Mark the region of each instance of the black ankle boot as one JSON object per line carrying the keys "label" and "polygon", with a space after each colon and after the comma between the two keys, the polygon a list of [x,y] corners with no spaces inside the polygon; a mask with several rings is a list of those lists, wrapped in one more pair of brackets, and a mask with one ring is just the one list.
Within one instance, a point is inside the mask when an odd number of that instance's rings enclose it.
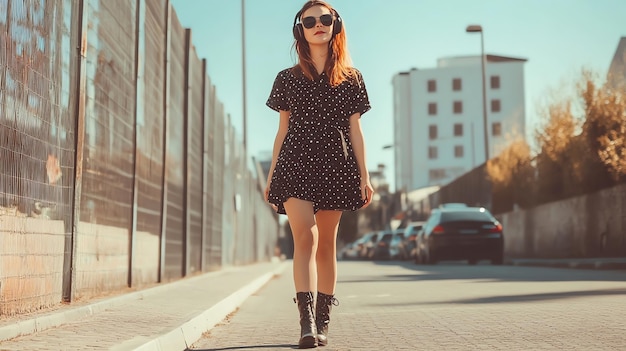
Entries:
{"label": "black ankle boot", "polygon": [[300,349],[307,348],[313,348],[317,346],[317,340],[316,335],[317,335],[315,319],[313,309],[314,311],[314,301],[312,292],[297,292],[295,302],[297,302],[300,315],[301,336],[298,344]]}
{"label": "black ankle boot", "polygon": [[330,320],[330,314],[333,305],[338,306],[339,304],[338,300],[332,295],[328,295],[320,292],[317,293],[316,312],[316,325],[318,334],[317,335],[317,341],[319,346],[324,346],[328,344],[328,327]]}

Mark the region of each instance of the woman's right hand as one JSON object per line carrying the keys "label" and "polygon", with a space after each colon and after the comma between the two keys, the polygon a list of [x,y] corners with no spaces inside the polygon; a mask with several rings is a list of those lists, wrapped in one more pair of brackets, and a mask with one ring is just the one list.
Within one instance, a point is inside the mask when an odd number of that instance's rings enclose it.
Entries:
{"label": "woman's right hand", "polygon": [[269,196],[270,184],[272,183],[268,182],[266,185],[266,187],[264,193],[264,197],[266,202],[269,202]]}
{"label": "woman's right hand", "polygon": [[278,207],[274,204],[273,203],[269,203],[269,196],[270,186],[271,182],[268,182],[265,189],[264,193],[265,201],[268,202],[274,211],[278,211]]}

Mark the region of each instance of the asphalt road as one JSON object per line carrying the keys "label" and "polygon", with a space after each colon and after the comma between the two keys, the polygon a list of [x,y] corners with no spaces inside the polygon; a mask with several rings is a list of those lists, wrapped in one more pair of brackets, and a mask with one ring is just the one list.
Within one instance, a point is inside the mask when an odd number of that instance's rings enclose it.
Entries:
{"label": "asphalt road", "polygon": [[[584,350],[626,350],[626,272],[513,266],[469,265],[451,262],[432,266],[421,266],[408,262],[373,262],[341,261],[339,265],[339,279],[336,294],[341,306],[334,308],[331,318],[329,345],[324,350]],[[247,300],[240,308],[193,345],[193,350],[288,350],[296,348],[299,332],[297,308],[293,300],[292,269],[288,269]]]}

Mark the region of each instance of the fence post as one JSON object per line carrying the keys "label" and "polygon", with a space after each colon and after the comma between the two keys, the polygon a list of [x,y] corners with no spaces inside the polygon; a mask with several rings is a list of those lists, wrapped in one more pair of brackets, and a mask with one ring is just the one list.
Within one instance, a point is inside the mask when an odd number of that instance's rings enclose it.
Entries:
{"label": "fence post", "polygon": [[189,272],[190,268],[190,260],[191,252],[190,248],[191,242],[190,234],[191,230],[191,197],[189,193],[192,172],[189,160],[192,135],[191,127],[192,129],[191,102],[191,91],[190,72],[193,68],[191,66],[191,29],[187,28],[185,31],[185,46],[184,79],[184,106],[183,117],[184,121],[183,142],[183,168],[184,172],[183,193],[183,201],[184,205],[183,212],[183,231],[183,262],[182,277],[186,276]]}
{"label": "fence post", "polygon": [[86,80],[86,65],[88,25],[88,12],[85,5],[85,0],[79,0],[78,3],[76,22],[71,25],[75,25],[79,30],[78,34],[72,40],[78,41],[74,47],[78,48],[77,63],[77,68],[78,76],[75,81],[78,85],[77,87],[75,140],[74,185],[72,204],[71,235],[65,239],[65,254],[63,272],[63,301],[72,302],[75,289],[75,266],[76,238],[78,223],[80,219],[81,198],[83,167],[85,134]]}
{"label": "fence post", "polygon": [[145,40],[144,34],[145,14],[145,0],[136,0],[135,54],[135,106],[134,127],[133,144],[134,148],[133,161],[133,181],[132,194],[131,223],[129,243],[129,258],[128,277],[127,286],[133,287],[133,271],[135,254],[134,253],[136,245],[137,225],[138,197],[138,189],[137,162],[139,150],[138,147],[138,129],[140,119],[144,119],[144,80],[145,68],[144,64]]}
{"label": "fence post", "polygon": [[207,232],[206,218],[207,214],[206,210],[207,208],[207,190],[208,192],[207,183],[208,179],[207,172],[208,169],[206,156],[208,135],[206,130],[207,126],[208,107],[206,102],[208,97],[207,76],[207,63],[206,59],[202,59],[202,110],[202,135],[201,140],[203,145],[201,158],[202,160],[201,170],[202,188],[201,231],[200,269],[203,273],[206,269],[205,254],[205,247],[207,242],[206,238]]}
{"label": "fence post", "polygon": [[172,12],[170,0],[165,0],[165,19],[166,23],[165,28],[164,68],[164,80],[163,99],[164,107],[163,112],[164,116],[163,121],[164,125],[163,132],[163,156],[162,199],[162,209],[160,241],[160,254],[159,265],[158,282],[162,282],[164,278],[166,250],[167,226],[168,193],[167,150],[168,145],[169,114],[170,96],[169,92],[170,86],[171,54],[170,44],[171,42],[171,30]]}

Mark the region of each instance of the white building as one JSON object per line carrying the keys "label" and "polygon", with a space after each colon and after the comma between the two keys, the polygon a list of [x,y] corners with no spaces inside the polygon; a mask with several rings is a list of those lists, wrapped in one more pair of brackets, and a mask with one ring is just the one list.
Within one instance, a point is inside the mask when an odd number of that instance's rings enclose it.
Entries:
{"label": "white building", "polygon": [[[443,186],[461,175],[485,162],[485,147],[483,109],[481,56],[439,58],[437,68],[419,70],[415,69],[395,75],[392,81],[394,92],[394,156],[396,189],[412,190],[430,186]],[[525,138],[524,64],[526,59],[486,55],[485,76],[489,159],[495,156],[514,138]]]}
{"label": "white building", "polygon": [[610,65],[607,77],[608,84],[614,89],[618,89],[624,91],[626,90],[626,37],[622,37],[619,42],[615,53]]}

